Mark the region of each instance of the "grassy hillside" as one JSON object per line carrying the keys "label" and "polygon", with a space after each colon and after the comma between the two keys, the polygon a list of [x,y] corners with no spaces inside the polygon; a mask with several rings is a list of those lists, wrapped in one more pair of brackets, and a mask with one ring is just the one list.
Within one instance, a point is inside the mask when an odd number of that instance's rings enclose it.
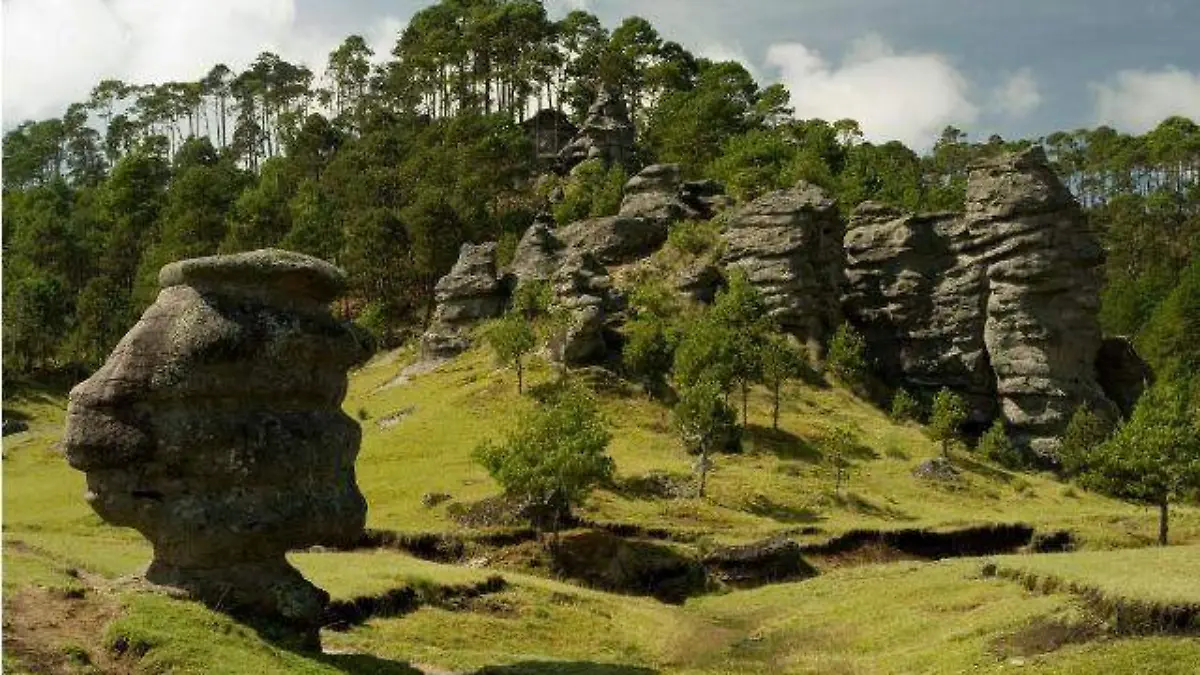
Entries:
{"label": "grassy hillside", "polygon": [[[344,632],[324,632],[325,655],[295,654],[266,641],[253,630],[196,605],[151,593],[126,578],[150,560],[150,547],[134,532],[105,526],[83,502],[84,477],[66,466],[59,449],[64,403],[60,395],[27,394],[5,407],[30,419],[31,430],[4,439],[4,515],[5,672],[352,673],[475,672],[616,675],[785,672],[806,673],[1007,672],[1018,664],[1038,673],[1193,673],[1200,669],[1200,640],[1186,637],[1116,636],[1068,587],[1031,590],[1004,577],[983,577],[981,559],[843,566],[808,581],[698,597],[679,605],[591,590],[532,574],[503,570],[506,589],[462,602],[427,603],[400,616],[377,616]],[[746,453],[718,458],[708,500],[659,497],[635,489],[636,479],[658,471],[686,482],[690,463],[670,430],[666,410],[633,391],[609,386],[601,402],[615,429],[612,450],[619,471],[615,487],[598,492],[583,511],[589,519],[651,526],[695,534],[701,541],[745,541],[783,531],[806,543],[862,528],[952,528],[981,523],[1026,522],[1040,529],[1072,529],[1090,551],[1066,556],[997,557],[998,566],[1070,576],[1147,601],[1190,600],[1200,547],[1107,551],[1152,542],[1157,514],[1067,487],[1046,477],[1008,473],[960,453],[961,484],[936,486],[913,477],[912,468],[938,451],[916,426],[900,425],[840,389],[796,386],[788,390],[780,434],[771,433],[766,393],[754,394]],[[443,492],[462,505],[496,494],[496,487],[469,456],[477,441],[504,433],[535,401],[517,397],[513,373],[496,369],[486,354],[473,352],[432,372],[399,378],[410,357],[402,353],[378,359],[354,375],[345,409],[364,421],[358,480],[370,503],[369,527],[408,532],[465,531],[450,515],[451,504],[424,507],[422,495]],[[349,553],[311,552],[291,556],[304,573],[338,599],[481,582],[496,570],[434,564],[385,549]],[[835,423],[854,428],[861,446],[848,487],[836,494],[818,442]],[[1200,512],[1181,507],[1171,530],[1177,542],[1200,543]],[[530,377],[535,386],[556,376],[540,363]]]}

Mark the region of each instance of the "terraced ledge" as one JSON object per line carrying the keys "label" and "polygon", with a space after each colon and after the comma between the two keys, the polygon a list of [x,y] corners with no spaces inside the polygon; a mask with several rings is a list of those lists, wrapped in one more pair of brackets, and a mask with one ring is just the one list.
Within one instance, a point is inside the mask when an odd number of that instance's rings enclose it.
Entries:
{"label": "terraced ledge", "polygon": [[1056,574],[1000,565],[994,562],[983,565],[982,576],[1006,579],[1019,583],[1029,591],[1044,594],[1068,593],[1079,597],[1087,608],[1108,624],[1114,633],[1127,636],[1168,635],[1200,635],[1200,602],[1175,602],[1127,597],[1089,583],[1066,579]]}

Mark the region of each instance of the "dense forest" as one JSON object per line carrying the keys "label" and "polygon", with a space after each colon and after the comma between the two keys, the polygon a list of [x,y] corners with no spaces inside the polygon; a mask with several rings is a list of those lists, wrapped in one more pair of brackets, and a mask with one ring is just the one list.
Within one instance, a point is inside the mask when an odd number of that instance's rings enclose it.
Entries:
{"label": "dense forest", "polygon": [[[96,367],[155,295],[157,269],[175,259],[279,245],[334,261],[349,272],[352,292],[340,308],[386,341],[400,341],[430,320],[435,282],[451,268],[462,242],[492,240],[513,243],[546,205],[542,165],[524,121],[538,109],[557,109],[578,122],[602,86],[621,92],[636,123],[638,163],[677,162],[688,176],[717,179],[740,201],[806,179],[829,189],[846,209],[871,198],[915,209],[960,209],[970,162],[1001,151],[1041,143],[1064,180],[1083,203],[1108,252],[1102,318],[1107,333],[1137,336],[1138,347],[1156,366],[1194,372],[1200,365],[1200,127],[1188,119],[1172,117],[1142,136],[1128,135],[1107,127],[1058,132],[1036,139],[972,141],[964,131],[948,127],[923,156],[898,142],[868,143],[853,120],[796,120],[784,86],[761,86],[742,64],[701,59],[636,16],[609,30],[592,14],[578,10],[555,22],[538,0],[444,0],[415,14],[386,60],[373,53],[361,36],[349,36],[328,58],[323,74],[265,52],[240,74],[219,63],[197,81],[137,84],[105,79],[59,118],[21,123],[3,138],[3,349],[5,378],[61,369],[81,370]],[[619,167],[594,177],[597,192],[625,177]],[[597,199],[589,213],[602,216],[607,204]]]}

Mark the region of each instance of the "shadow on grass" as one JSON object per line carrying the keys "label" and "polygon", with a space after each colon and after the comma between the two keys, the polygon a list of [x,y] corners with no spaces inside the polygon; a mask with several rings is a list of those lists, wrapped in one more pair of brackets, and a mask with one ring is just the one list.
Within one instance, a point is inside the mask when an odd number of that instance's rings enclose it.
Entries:
{"label": "shadow on grass", "polygon": [[424,675],[423,671],[417,669],[405,662],[389,660],[365,654],[312,654],[313,660],[332,667],[344,673],[355,675]]}
{"label": "shadow on grass", "polygon": [[917,519],[898,509],[886,505],[880,506],[852,492],[847,492],[833,495],[832,501],[839,506],[858,514],[896,521],[912,521]]}
{"label": "shadow on grass", "polygon": [[765,452],[773,454],[781,459],[801,461],[809,463],[819,463],[823,458],[823,454],[811,443],[789,432],[755,424],[750,424],[744,428],[744,439],[755,452]]}
{"label": "shadow on grass", "polygon": [[952,455],[952,463],[957,467],[963,470],[977,475],[990,480],[1008,484],[1012,482],[1016,477],[1014,473],[986,465],[972,457],[965,455],[960,452]]}
{"label": "shadow on grass", "polygon": [[555,661],[538,662],[530,661],[504,666],[489,666],[478,671],[473,675],[656,675],[659,671],[643,667],[612,664],[604,664],[582,661],[575,662]]}
{"label": "shadow on grass", "polygon": [[749,503],[745,510],[754,515],[770,519],[779,523],[792,524],[812,524],[826,519],[817,512],[806,508],[799,508],[781,504],[760,495]]}

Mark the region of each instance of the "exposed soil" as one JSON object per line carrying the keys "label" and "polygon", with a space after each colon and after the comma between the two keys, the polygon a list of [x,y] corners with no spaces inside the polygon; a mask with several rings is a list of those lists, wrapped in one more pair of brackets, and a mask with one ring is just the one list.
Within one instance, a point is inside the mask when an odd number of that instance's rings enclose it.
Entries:
{"label": "exposed soil", "polygon": [[110,652],[102,642],[103,628],[120,615],[121,607],[114,593],[102,585],[82,582],[78,587],[66,589],[26,588],[7,595],[4,602],[3,649],[5,658],[28,672],[51,675],[77,675],[81,672],[100,672],[120,675],[134,672],[134,667]]}

